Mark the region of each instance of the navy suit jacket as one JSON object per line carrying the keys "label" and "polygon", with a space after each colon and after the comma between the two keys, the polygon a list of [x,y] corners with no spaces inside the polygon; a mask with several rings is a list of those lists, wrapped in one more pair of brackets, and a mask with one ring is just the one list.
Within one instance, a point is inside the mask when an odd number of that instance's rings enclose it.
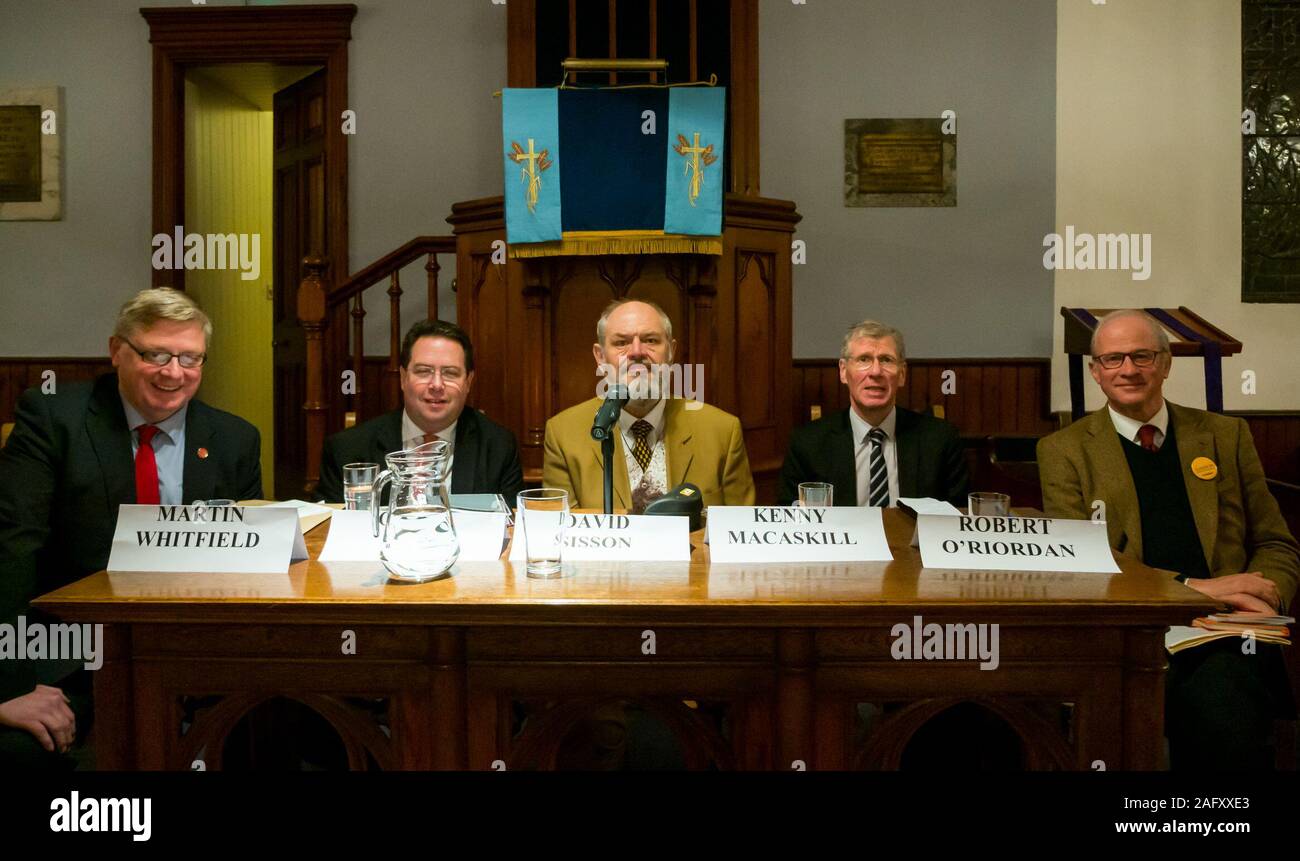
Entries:
{"label": "navy suit jacket", "polygon": [[[902,497],[940,499],[960,508],[967,505],[969,477],[964,450],[956,426],[932,416],[898,408],[895,430],[899,476],[899,492]],[[789,505],[798,499],[798,483],[814,481],[828,482],[834,485],[834,505],[857,506],[857,480],[855,460],[855,444],[849,413],[847,409],[802,426],[794,431],[778,484],[778,504]]]}
{"label": "navy suit jacket", "polygon": [[[493,422],[472,407],[466,406],[459,417],[456,430],[450,492],[458,494],[483,493],[501,494],[512,507],[518,494],[524,488],[516,438],[511,431]],[[325,442],[316,496],[327,502],[343,503],[342,466],[351,463],[375,463],[386,470],[385,455],[403,448],[401,436],[402,412],[400,408],[333,435]]]}
{"label": "navy suit jacket", "polygon": [[[59,384],[56,394],[44,394],[38,386],[27,389],[18,401],[15,426],[0,456],[0,621],[11,621],[19,614],[33,615],[28,606],[33,598],[107,567],[120,504],[136,503],[131,431],[127,425],[115,372],[89,382]],[[217,498],[261,499],[260,434],[249,422],[191,399],[186,416],[182,490],[184,503]]]}

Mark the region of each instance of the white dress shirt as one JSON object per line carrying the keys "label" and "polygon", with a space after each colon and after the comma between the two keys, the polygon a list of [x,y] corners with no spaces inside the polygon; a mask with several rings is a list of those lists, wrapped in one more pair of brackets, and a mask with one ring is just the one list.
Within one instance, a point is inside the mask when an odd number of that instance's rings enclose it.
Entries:
{"label": "white dress shirt", "polygon": [[[665,447],[663,443],[666,403],[662,398],[651,411],[641,420],[624,409],[620,414],[618,422],[622,436],[624,452],[633,499],[632,505],[633,511],[643,510],[645,504],[664,494],[668,488]],[[631,427],[639,420],[647,421],[653,428],[645,439],[652,452],[651,461],[643,471],[633,452],[636,440]]]}
{"label": "white dress shirt", "polygon": [[[857,481],[857,496],[856,505],[868,506],[870,495],[871,445],[867,436],[874,427],[858,415],[856,409],[850,407],[849,412],[855,447],[855,461]],[[897,409],[892,409],[878,427],[887,435],[882,447],[888,474],[890,500],[889,507],[897,507],[899,496],[899,481],[896,437],[895,432],[897,417]]]}
{"label": "white dress shirt", "polygon": [[[404,449],[410,449],[424,444],[425,433],[415,423],[404,409],[402,415],[402,445]],[[455,437],[458,420],[435,435],[437,439],[448,443],[447,475],[450,477],[454,455]]]}
{"label": "white dress shirt", "polygon": [[1146,424],[1152,425],[1157,429],[1153,440],[1157,448],[1162,446],[1166,435],[1169,418],[1167,403],[1162,400],[1161,407],[1153,417],[1144,423],[1122,415],[1108,405],[1108,409],[1114,428],[1120,436],[1139,445],[1138,432],[1141,427]]}

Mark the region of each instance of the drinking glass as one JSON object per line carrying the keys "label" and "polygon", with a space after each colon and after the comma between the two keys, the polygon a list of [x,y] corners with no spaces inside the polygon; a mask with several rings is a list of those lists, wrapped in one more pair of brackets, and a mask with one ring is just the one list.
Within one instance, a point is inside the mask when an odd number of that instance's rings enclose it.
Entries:
{"label": "drinking glass", "polygon": [[970,493],[968,497],[968,513],[972,516],[982,516],[1003,517],[1010,516],[1011,512],[1010,498],[1008,494],[984,492],[982,493]]}
{"label": "drinking glass", "polygon": [[569,509],[568,491],[548,487],[522,491],[517,498],[516,536],[522,531],[526,558],[526,573],[528,577],[546,579],[559,577],[562,573],[561,562],[563,538],[568,519]]}
{"label": "drinking glass", "polygon": [[806,482],[798,484],[800,507],[831,507],[833,503],[833,494],[834,488],[833,484],[822,482]]}
{"label": "drinking glass", "polygon": [[370,510],[372,503],[372,488],[379,469],[378,463],[351,463],[343,467],[343,482],[345,502],[345,510]]}

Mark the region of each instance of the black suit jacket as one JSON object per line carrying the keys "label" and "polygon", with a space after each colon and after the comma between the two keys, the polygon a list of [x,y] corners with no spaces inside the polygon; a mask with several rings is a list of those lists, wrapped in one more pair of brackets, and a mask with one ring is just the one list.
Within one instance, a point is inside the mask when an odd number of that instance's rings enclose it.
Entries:
{"label": "black suit jacket", "polygon": [[[38,386],[27,389],[18,402],[15,427],[0,457],[0,621],[26,613],[31,599],[107,567],[120,504],[136,503],[131,431],[127,425],[115,372],[89,382],[60,384],[55,394],[44,395]],[[262,497],[259,432],[249,422],[191,399],[186,418],[182,489],[184,503],[215,498],[253,499]],[[205,448],[208,456],[200,459],[198,449]]]}
{"label": "black suit jacket", "polygon": [[[524,487],[516,439],[511,431],[493,422],[472,407],[466,405],[457,422],[450,493],[500,493],[512,507],[518,494]],[[386,470],[385,455],[403,448],[401,436],[402,412],[400,408],[332,436],[326,440],[323,450],[319,484],[315,494],[327,502],[343,503],[342,466],[351,463],[375,463]]]}
{"label": "black suit jacket", "polygon": [[[957,429],[944,420],[897,407],[896,436],[900,496],[914,498],[927,497],[945,500],[958,507],[966,507],[969,478],[965,454]],[[794,431],[778,485],[778,504],[789,505],[798,499],[798,483],[811,481],[829,482],[834,485],[834,503],[838,506],[855,506],[858,498],[854,438],[848,409],[802,426]]]}

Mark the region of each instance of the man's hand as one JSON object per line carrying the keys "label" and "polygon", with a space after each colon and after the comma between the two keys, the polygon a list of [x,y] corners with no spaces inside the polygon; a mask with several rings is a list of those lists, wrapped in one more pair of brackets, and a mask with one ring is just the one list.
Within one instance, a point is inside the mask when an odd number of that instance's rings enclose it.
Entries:
{"label": "man's hand", "polygon": [[1207,579],[1186,579],[1186,585],[1208,596],[1227,604],[1236,610],[1265,613],[1277,613],[1281,603],[1276,583],[1262,576],[1259,572],[1247,572]]}
{"label": "man's hand", "polygon": [[68,705],[68,701],[60,689],[38,684],[36,689],[31,693],[0,703],[0,725],[29,732],[50,752],[67,753],[76,738],[75,716]]}

